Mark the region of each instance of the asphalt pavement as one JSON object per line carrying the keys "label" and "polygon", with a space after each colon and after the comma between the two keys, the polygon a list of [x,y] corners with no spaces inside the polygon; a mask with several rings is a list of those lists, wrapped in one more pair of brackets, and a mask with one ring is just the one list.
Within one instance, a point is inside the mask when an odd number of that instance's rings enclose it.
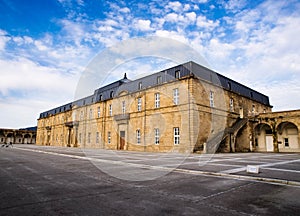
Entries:
{"label": "asphalt pavement", "polygon": [[[87,149],[26,145],[14,145],[14,147],[0,148],[0,215],[298,215],[300,208],[300,154],[262,153],[242,153],[203,155],[193,154],[185,155],[174,153],[153,153],[118,151],[110,151],[98,149]],[[247,173],[247,165],[255,166],[259,169],[259,173]]]}

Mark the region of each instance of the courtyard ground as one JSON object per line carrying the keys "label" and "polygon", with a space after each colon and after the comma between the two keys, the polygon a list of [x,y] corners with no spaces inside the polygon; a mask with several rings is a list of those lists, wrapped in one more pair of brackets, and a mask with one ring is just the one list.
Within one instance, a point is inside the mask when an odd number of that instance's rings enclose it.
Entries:
{"label": "courtyard ground", "polygon": [[[300,208],[300,154],[262,153],[240,153],[205,155],[193,154],[185,155],[173,153],[152,153],[71,148],[28,145],[15,145],[11,148],[0,148],[0,215],[298,215]],[[246,172],[247,165],[257,166],[260,172],[258,174]]]}

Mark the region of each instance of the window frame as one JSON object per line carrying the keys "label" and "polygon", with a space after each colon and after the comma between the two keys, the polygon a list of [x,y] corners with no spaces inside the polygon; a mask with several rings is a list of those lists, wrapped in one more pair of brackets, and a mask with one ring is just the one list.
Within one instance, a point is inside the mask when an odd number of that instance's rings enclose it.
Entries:
{"label": "window frame", "polygon": [[159,128],[155,128],[154,131],[154,143],[155,145],[159,145],[160,143],[160,132]]}
{"label": "window frame", "polygon": [[179,103],[179,90],[180,89],[177,88],[173,89],[173,103],[176,105],[180,104]]}
{"label": "window frame", "polygon": [[124,101],[122,101],[122,114],[124,115],[126,112],[126,102]]}
{"label": "window frame", "polygon": [[154,103],[155,107],[154,105],[155,108],[160,108],[160,93],[155,93],[155,105]]}
{"label": "window frame", "polygon": [[141,134],[140,129],[137,129],[136,132],[136,142],[139,146],[141,143]]}
{"label": "window frame", "polygon": [[111,144],[111,132],[109,130],[107,133],[107,143],[110,144]]}
{"label": "window frame", "polygon": [[174,127],[173,129],[173,133],[174,145],[179,145],[180,143],[180,128],[178,127]]}
{"label": "window frame", "polygon": [[142,99],[143,98],[139,97],[137,99],[137,111],[139,111],[139,113],[142,109]]}
{"label": "window frame", "polygon": [[215,103],[214,105],[214,92],[212,91],[210,91],[210,98],[209,96],[210,103],[210,107],[214,107]]}

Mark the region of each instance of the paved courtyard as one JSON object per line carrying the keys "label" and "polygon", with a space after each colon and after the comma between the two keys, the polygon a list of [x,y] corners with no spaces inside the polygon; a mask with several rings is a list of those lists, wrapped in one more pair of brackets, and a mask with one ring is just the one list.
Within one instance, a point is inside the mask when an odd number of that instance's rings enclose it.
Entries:
{"label": "paved courtyard", "polygon": [[[252,153],[240,153],[207,155],[193,154],[185,155],[173,153],[153,153],[118,151],[111,151],[96,149],[86,149],[38,146],[32,145],[14,145],[14,147],[0,148],[0,215],[145,215],[298,215],[300,208],[300,154]],[[259,173],[246,173],[247,165],[253,165],[259,168]]]}

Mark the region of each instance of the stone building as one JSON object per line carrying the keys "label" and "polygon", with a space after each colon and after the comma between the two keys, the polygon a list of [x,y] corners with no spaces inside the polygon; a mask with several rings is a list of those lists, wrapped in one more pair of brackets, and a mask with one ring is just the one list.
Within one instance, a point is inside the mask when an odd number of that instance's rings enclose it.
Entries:
{"label": "stone building", "polygon": [[254,147],[256,151],[279,152],[300,152],[300,137],[299,133],[300,123],[300,110],[290,110],[292,111],[287,111],[266,113],[262,113],[253,117],[251,120],[253,121],[252,133],[254,137]]}
{"label": "stone building", "polygon": [[[136,80],[129,80],[126,76],[122,79],[95,90],[93,94],[62,106],[41,113],[38,120],[37,139],[37,145],[44,145],[111,149],[125,150],[164,152],[172,151],[177,152],[213,152],[217,150],[223,152],[248,151],[266,151],[262,139],[263,134],[270,132],[266,129],[268,122],[262,127],[264,116],[271,112],[272,107],[267,96],[193,62],[183,64],[164,70]],[[289,129],[287,133],[291,133]]]}
{"label": "stone building", "polygon": [[15,129],[1,129],[0,127],[0,144],[7,144],[11,143],[16,144],[35,144],[36,140],[36,128],[32,127],[34,128]]}

